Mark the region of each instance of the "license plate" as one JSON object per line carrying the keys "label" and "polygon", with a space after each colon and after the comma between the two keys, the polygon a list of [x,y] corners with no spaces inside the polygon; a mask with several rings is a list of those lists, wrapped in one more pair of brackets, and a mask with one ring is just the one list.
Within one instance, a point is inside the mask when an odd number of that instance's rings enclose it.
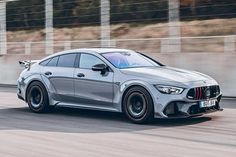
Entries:
{"label": "license plate", "polygon": [[217,100],[213,99],[214,100],[201,101],[200,104],[200,108],[211,107],[216,105]]}

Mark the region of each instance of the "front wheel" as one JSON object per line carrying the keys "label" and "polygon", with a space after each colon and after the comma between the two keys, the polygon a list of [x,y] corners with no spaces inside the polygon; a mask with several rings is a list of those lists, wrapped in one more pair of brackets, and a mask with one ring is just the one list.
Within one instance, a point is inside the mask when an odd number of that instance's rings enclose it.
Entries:
{"label": "front wheel", "polygon": [[141,87],[140,87],[136,86],[138,87],[133,87],[128,90],[124,96],[123,103],[122,101],[123,109],[123,110],[125,114],[132,122],[141,124],[142,123],[146,123],[153,119],[154,111],[153,102],[151,97],[147,90]]}
{"label": "front wheel", "polygon": [[49,111],[49,104],[48,95],[46,90],[43,84],[39,82],[34,82],[29,85],[27,95],[27,99],[28,105],[32,112],[40,113],[44,112]]}

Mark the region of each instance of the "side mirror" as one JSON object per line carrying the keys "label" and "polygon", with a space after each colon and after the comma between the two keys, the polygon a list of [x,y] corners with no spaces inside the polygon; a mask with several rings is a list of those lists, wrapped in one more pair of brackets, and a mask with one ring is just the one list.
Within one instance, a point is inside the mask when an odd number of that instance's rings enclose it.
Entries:
{"label": "side mirror", "polygon": [[107,70],[107,65],[103,64],[96,64],[98,65],[94,65],[92,68],[93,71],[100,71],[103,76],[106,72]]}

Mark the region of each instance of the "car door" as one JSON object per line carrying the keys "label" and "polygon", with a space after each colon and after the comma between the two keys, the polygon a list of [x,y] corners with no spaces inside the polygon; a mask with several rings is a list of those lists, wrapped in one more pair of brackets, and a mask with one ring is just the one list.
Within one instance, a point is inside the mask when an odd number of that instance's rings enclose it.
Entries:
{"label": "car door", "polygon": [[75,68],[74,67],[77,54],[73,53],[69,54],[66,54],[54,57],[48,63],[43,69],[43,73],[44,77],[46,77],[49,82],[50,86],[50,92],[54,100],[65,102],[69,102],[73,101],[74,93],[74,82],[73,84],[74,76],[74,72]]}
{"label": "car door", "polygon": [[92,67],[97,64],[105,64],[101,59],[96,56],[91,54],[81,53],[80,57],[79,58],[79,68],[76,68],[75,71],[74,75],[75,79],[75,96],[77,103],[93,107],[97,107],[112,108],[113,102],[113,78],[114,74],[110,71],[106,72],[106,74],[102,75],[101,72],[92,70]]}

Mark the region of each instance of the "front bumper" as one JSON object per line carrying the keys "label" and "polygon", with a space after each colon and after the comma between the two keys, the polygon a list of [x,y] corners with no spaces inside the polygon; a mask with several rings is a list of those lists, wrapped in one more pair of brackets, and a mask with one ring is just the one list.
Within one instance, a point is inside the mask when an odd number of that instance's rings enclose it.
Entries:
{"label": "front bumper", "polygon": [[[199,96],[197,100],[193,99],[190,99],[186,96],[188,95],[188,91],[193,87],[193,88],[197,87],[201,87],[204,85],[200,84],[196,84],[190,88],[185,90],[182,94],[178,95],[163,94],[159,93],[154,94],[153,98],[154,102],[155,116],[157,118],[184,118],[197,116],[201,116],[201,115],[210,113],[218,111],[222,111],[221,107],[220,106],[220,101],[222,96],[222,92],[214,96],[207,99],[205,97],[201,97]],[[212,99],[217,101],[216,102],[214,106],[208,107],[200,107],[200,102],[210,100]],[[207,86],[212,86],[217,84],[210,84]]]}
{"label": "front bumper", "polygon": [[212,99],[216,99],[216,103],[214,106],[208,107],[200,107],[200,103],[202,100],[195,101],[195,102],[177,101],[173,101],[167,104],[164,108],[162,113],[168,118],[183,118],[188,117],[201,116],[201,115],[210,113],[218,111],[222,111],[222,110],[220,106],[221,95],[220,95],[217,97]]}

